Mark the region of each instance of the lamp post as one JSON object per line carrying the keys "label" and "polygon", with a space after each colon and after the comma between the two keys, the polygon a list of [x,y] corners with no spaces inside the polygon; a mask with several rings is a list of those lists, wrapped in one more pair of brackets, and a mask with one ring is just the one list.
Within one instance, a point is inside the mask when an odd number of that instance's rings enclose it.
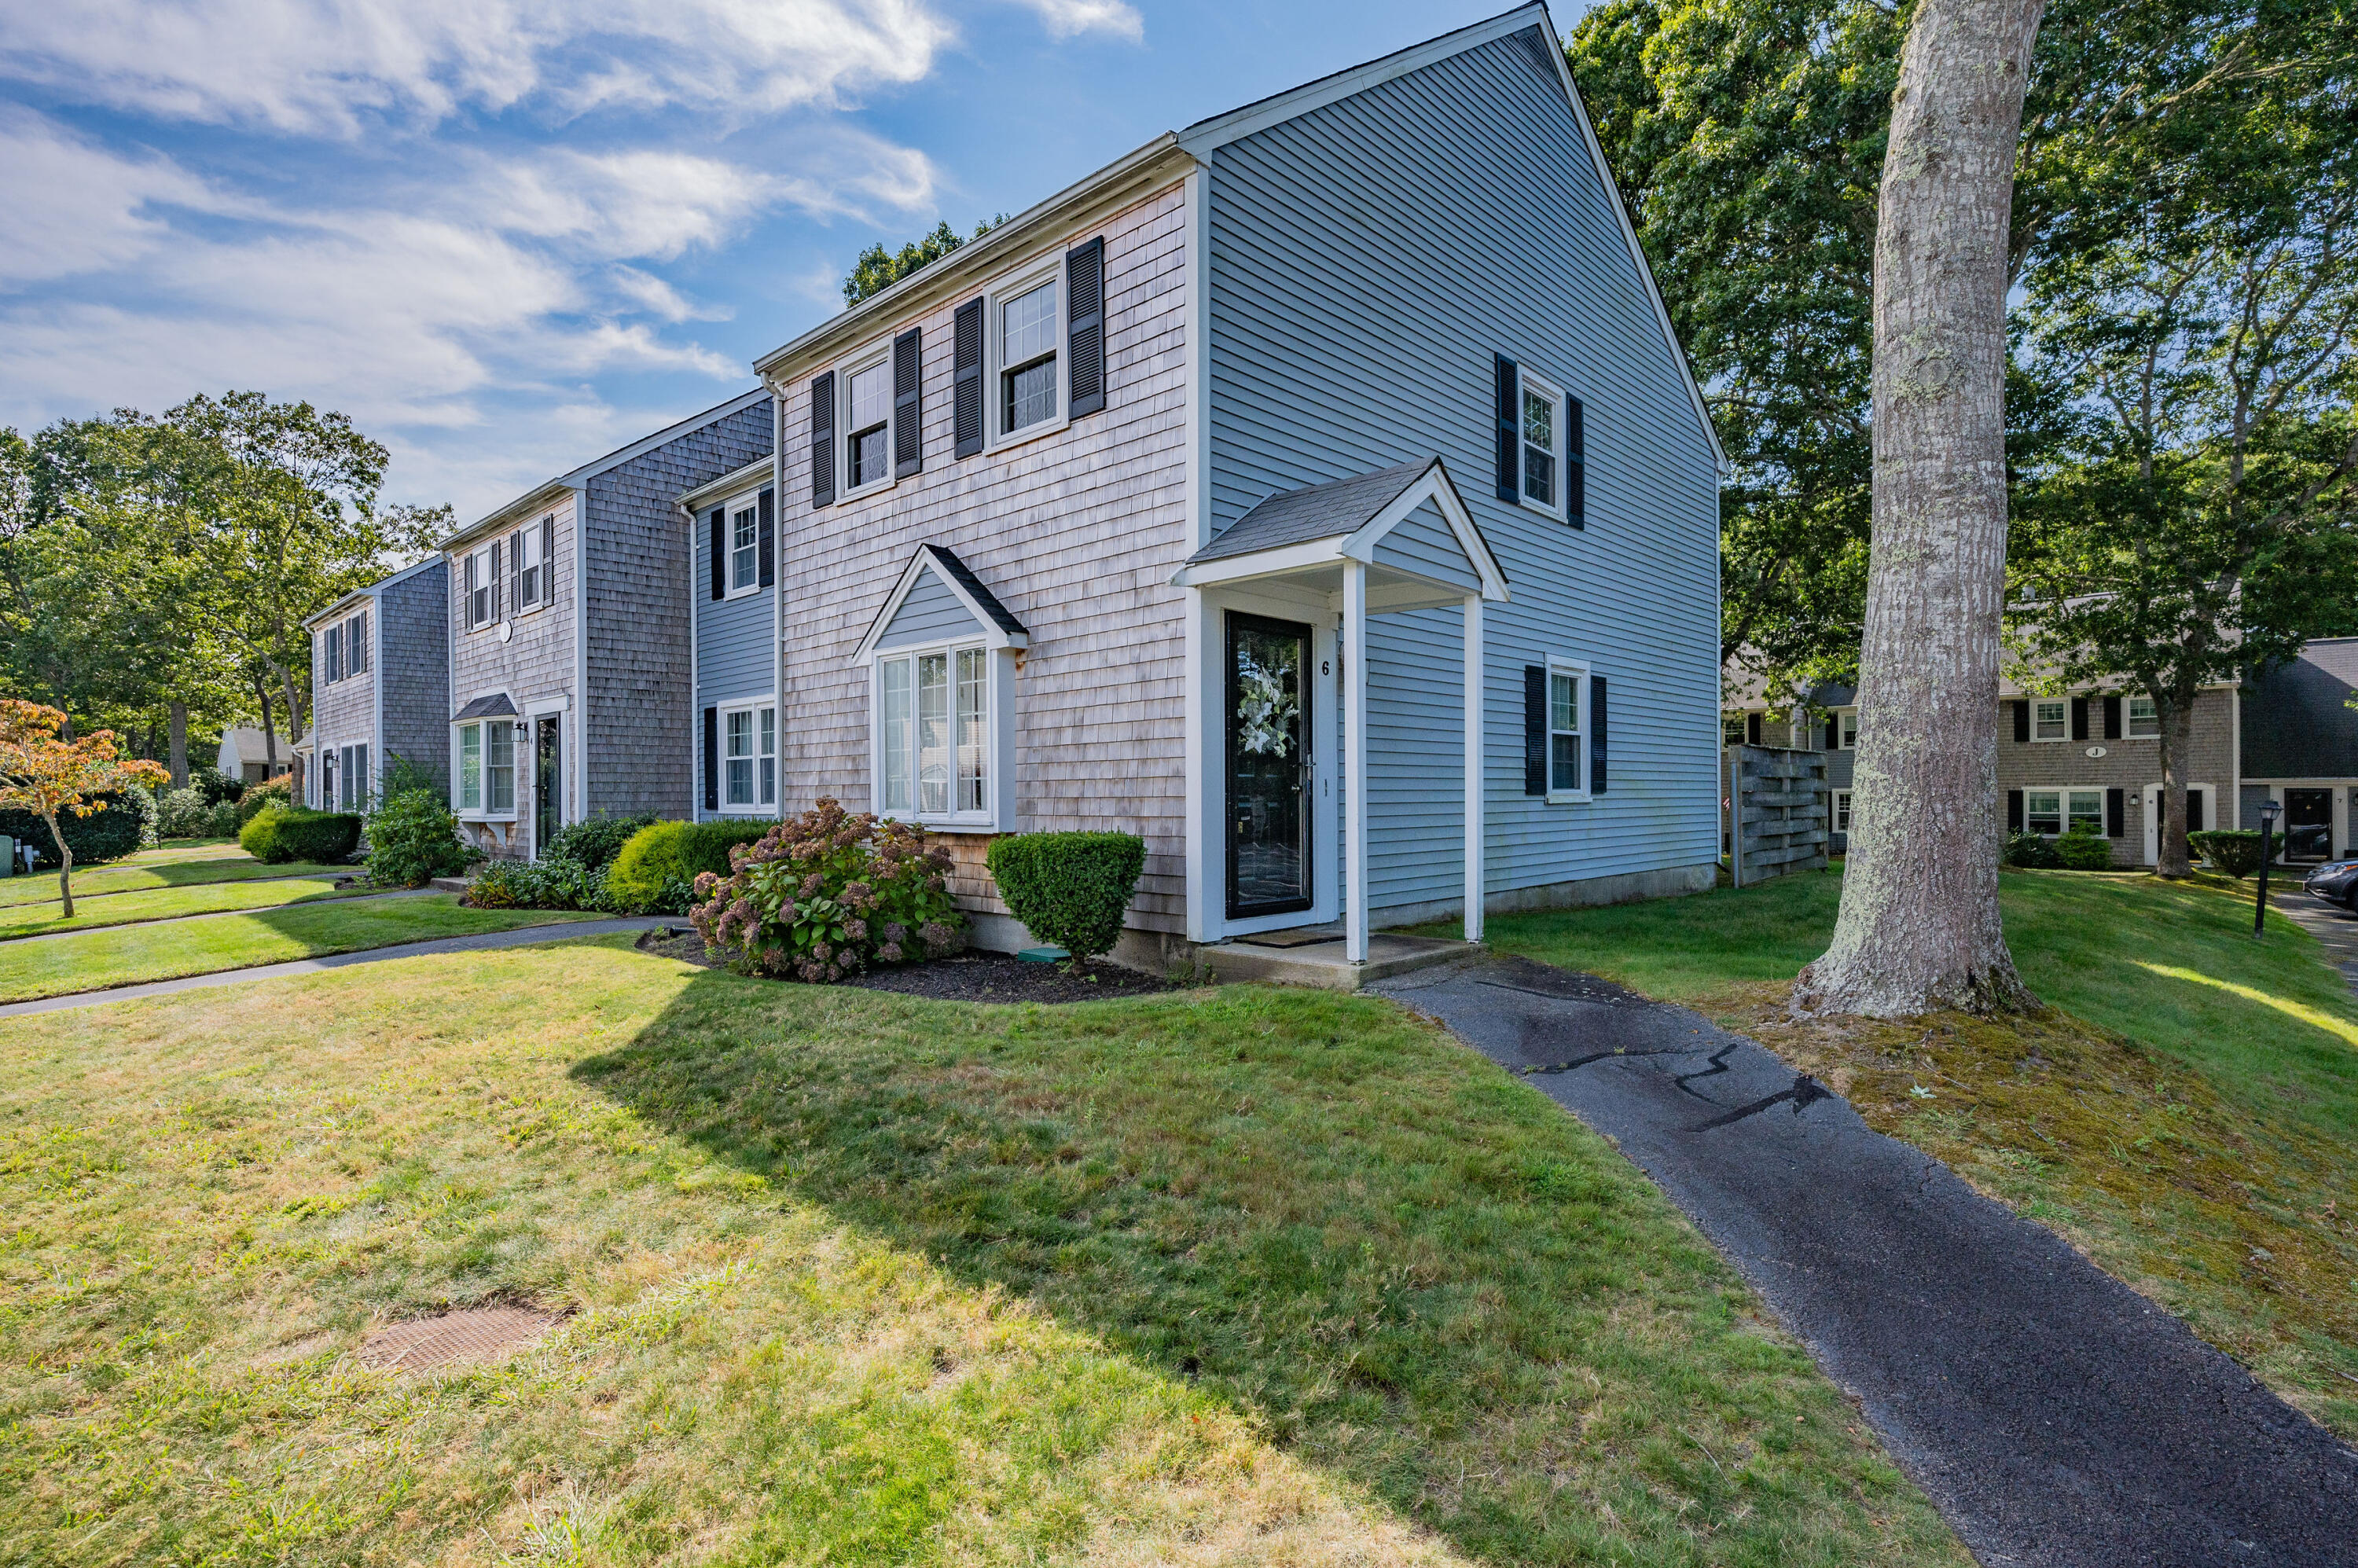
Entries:
{"label": "lamp post", "polygon": [[2273,800],[2259,806],[2262,840],[2255,902],[2255,938],[2264,935],[2267,894],[2268,872],[2272,853],[2272,832],[2275,820],[2281,807]]}

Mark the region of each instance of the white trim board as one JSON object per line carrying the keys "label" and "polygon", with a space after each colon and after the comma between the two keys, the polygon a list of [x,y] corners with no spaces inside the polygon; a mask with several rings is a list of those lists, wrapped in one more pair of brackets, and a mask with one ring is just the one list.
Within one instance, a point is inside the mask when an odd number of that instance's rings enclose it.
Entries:
{"label": "white trim board", "polygon": [[876,650],[877,643],[924,572],[929,568],[982,628],[979,638],[962,636],[954,640],[961,643],[979,642],[991,649],[1029,649],[1028,633],[1010,633],[1000,624],[995,614],[970,592],[957,574],[940,560],[936,546],[926,544],[919,546],[851,656],[849,663],[856,665],[866,664]]}

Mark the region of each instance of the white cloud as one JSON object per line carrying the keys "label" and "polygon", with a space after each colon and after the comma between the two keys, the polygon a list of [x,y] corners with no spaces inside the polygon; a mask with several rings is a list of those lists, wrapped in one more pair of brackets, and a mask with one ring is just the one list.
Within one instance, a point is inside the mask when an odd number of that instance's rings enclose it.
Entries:
{"label": "white cloud", "polygon": [[0,106],[0,206],[9,216],[0,226],[0,287],[66,276],[146,254],[168,239],[170,226],[156,209],[161,205],[211,206],[215,200],[201,182],[164,158],[120,157],[74,136],[31,113]]}
{"label": "white cloud", "polygon": [[[743,118],[804,105],[831,106],[861,87],[921,80],[953,31],[918,0],[0,0],[0,74],[143,115],[352,136],[375,117],[430,125],[462,111],[501,112],[525,103],[563,120],[612,103],[644,111],[675,107]],[[1128,9],[1116,0],[1044,0],[1055,9]]]}
{"label": "white cloud", "polygon": [[1142,41],[1142,20],[1139,13],[1124,0],[1022,0],[1024,5],[1040,16],[1052,38],[1062,39],[1090,32],[1104,32],[1135,42]]}

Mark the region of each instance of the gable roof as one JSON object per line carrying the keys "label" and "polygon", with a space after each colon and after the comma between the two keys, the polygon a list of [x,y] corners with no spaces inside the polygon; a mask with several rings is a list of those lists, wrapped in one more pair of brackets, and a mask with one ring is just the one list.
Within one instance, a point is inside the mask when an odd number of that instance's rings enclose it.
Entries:
{"label": "gable roof", "polygon": [[1353,534],[1370,521],[1440,460],[1428,457],[1365,474],[1267,496],[1188,560],[1192,564],[1229,557],[1289,545]]}
{"label": "gable roof", "polygon": [[452,722],[492,717],[513,717],[519,713],[511,697],[504,692],[475,697],[455,714]]}
{"label": "gable roof", "polygon": [[1543,0],[1531,0],[1510,11],[1195,123],[1179,133],[1166,133],[973,241],[950,252],[752,362],[755,372],[766,377],[821,344],[845,342],[957,278],[983,271],[1109,192],[1158,172],[1167,154],[1176,152],[1205,164],[1217,147],[1498,39],[1535,28],[1580,130],[1584,144],[1713,456],[1723,474],[1730,465],[1621,196],[1620,189],[1599,144]]}
{"label": "gable roof", "polygon": [[531,489],[500,507],[445,536],[438,546],[445,551],[492,524],[503,523],[520,513],[537,509],[559,492],[584,489],[589,481],[687,434],[769,400],[768,387],[760,386],[661,429]]}
{"label": "gable roof", "polygon": [[362,588],[352,590],[304,620],[302,624],[308,629],[336,615],[362,600],[377,598],[386,589],[416,575],[429,568],[441,565],[445,558],[438,552]]}
{"label": "gable roof", "polygon": [[[1449,477],[1444,461],[1436,455],[1365,474],[1269,496],[1190,558],[1173,580],[1174,586],[1191,586],[1327,567],[1347,559],[1372,563],[1383,538],[1423,506],[1434,506],[1480,581],[1483,599],[1503,602],[1510,598],[1507,578]],[[1434,579],[1412,573],[1406,575],[1429,586]]]}
{"label": "gable roof", "polygon": [[951,549],[930,543],[919,545],[853,654],[851,662],[857,665],[867,661],[907,597],[930,568],[989,634],[991,647],[1028,648],[1028,631]]}

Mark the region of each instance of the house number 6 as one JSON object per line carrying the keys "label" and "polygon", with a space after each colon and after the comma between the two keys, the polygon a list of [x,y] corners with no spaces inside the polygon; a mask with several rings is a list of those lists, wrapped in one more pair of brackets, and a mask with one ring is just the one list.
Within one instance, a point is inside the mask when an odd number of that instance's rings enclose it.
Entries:
{"label": "house number 6", "polygon": [[1331,663],[1327,661],[1321,661],[1321,673],[1322,676],[1331,674]]}

